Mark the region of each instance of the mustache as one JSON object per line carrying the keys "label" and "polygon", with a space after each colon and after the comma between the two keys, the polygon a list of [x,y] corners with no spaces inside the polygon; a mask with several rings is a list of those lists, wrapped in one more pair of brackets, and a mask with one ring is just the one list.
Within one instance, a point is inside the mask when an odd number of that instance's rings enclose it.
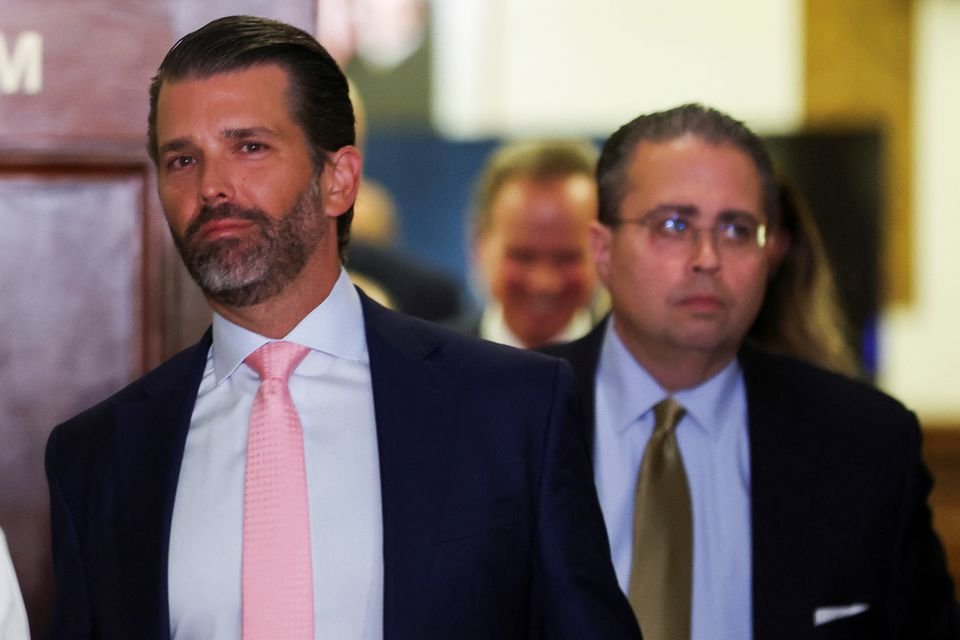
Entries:
{"label": "mustache", "polygon": [[217,220],[228,219],[244,220],[253,222],[262,227],[270,225],[270,219],[264,212],[255,208],[249,209],[240,207],[231,203],[225,203],[212,207],[206,204],[201,208],[196,217],[188,226],[184,233],[184,240],[190,240],[204,225]]}

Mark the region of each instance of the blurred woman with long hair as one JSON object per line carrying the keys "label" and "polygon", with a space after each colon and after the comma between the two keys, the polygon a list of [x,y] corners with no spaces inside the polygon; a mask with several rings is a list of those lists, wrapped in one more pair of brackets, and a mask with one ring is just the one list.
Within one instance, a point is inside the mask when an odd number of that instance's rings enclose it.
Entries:
{"label": "blurred woman with long hair", "polygon": [[839,305],[833,272],[813,215],[796,189],[781,175],[779,193],[781,213],[780,231],[787,233],[784,255],[768,286],[763,306],[749,333],[750,338],[771,351],[805,360],[824,368],[856,377],[862,375],[862,369],[850,342],[850,329]]}

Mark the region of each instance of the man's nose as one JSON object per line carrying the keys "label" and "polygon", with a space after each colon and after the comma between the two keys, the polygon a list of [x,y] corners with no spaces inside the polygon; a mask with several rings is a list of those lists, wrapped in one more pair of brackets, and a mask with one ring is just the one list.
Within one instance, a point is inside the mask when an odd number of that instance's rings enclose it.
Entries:
{"label": "man's nose", "polygon": [[529,277],[530,289],[538,293],[556,293],[562,290],[564,280],[562,275],[558,269],[546,264],[539,264],[532,267]]}
{"label": "man's nose", "polygon": [[233,197],[233,184],[228,171],[220,163],[207,161],[202,164],[200,172],[200,197],[203,202],[209,204],[215,204],[220,201],[230,201]]}
{"label": "man's nose", "polygon": [[696,229],[693,238],[693,256],[692,258],[694,271],[712,273],[720,270],[721,262],[716,235],[712,229]]}

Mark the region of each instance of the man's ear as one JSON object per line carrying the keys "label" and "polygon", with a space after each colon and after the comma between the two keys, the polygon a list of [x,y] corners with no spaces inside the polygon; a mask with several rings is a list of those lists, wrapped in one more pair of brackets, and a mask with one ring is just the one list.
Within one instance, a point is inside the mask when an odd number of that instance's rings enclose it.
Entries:
{"label": "man's ear", "polygon": [[605,286],[609,286],[611,252],[611,248],[613,240],[613,232],[611,228],[594,220],[591,224],[589,231],[589,245],[592,257],[600,280]]}
{"label": "man's ear", "polygon": [[345,146],[330,154],[326,160],[323,172],[320,177],[323,196],[323,206],[325,215],[332,218],[338,217],[347,211],[355,202],[362,174],[362,154],[355,146]]}

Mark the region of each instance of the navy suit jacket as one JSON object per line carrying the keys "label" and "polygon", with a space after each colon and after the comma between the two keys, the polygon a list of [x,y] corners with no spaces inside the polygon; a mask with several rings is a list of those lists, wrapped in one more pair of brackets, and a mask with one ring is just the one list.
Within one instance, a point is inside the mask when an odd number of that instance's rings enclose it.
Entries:
{"label": "navy suit jacket", "polygon": [[[381,476],[384,572],[384,637],[390,640],[414,638],[639,638],[628,603],[617,588],[583,443],[573,421],[578,414],[572,376],[563,361],[483,343],[386,310],[362,295],[374,399]],[[168,544],[179,469],[196,395],[210,343],[209,331],[203,340],[98,405],[56,428],[48,441],[46,464],[50,488],[56,585],[53,630],[54,638],[165,639],[170,638],[167,584]]]}
{"label": "navy suit jacket", "polygon": [[[960,638],[951,580],[947,572],[942,547],[931,525],[931,514],[926,501],[933,482],[922,462],[920,432],[916,418],[897,401],[871,387],[793,359],[775,356],[745,345],[739,355],[746,390],[750,441],[754,640],[789,640],[805,638],[864,638],[868,640],[946,638]],[[595,380],[606,321],[585,337],[575,342],[543,349],[548,353],[566,358],[573,366],[588,415],[594,416]],[[835,607],[862,603],[870,606],[864,613],[814,627],[814,610],[823,607]],[[590,419],[584,434],[592,450],[594,422]]]}

